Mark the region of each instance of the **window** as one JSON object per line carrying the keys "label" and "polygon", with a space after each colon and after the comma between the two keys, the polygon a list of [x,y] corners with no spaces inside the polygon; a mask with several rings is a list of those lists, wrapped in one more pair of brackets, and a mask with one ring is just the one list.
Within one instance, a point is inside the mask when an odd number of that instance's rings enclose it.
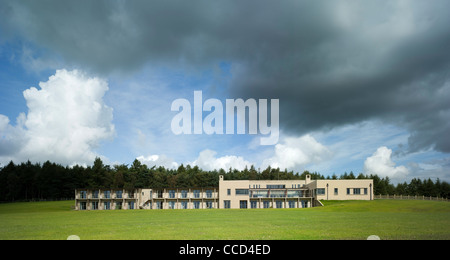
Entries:
{"label": "window", "polygon": [[207,201],[206,203],[206,207],[207,209],[211,209],[213,204],[211,201]]}
{"label": "window", "polygon": [[99,197],[99,191],[97,190],[93,192],[93,197],[94,199],[98,199]]}
{"label": "window", "polygon": [[212,192],[213,194],[212,190],[206,190],[206,197],[208,198],[212,198]]}
{"label": "window", "polygon": [[254,190],[256,191],[252,191],[251,197],[254,198],[259,198],[268,197],[268,191],[266,190]]}
{"label": "window", "polygon": [[98,210],[98,202],[92,202],[92,210]]}
{"label": "window", "polygon": [[116,191],[116,198],[122,198],[122,191],[120,190],[118,191]]}
{"label": "window", "polygon": [[317,189],[316,190],[316,195],[325,195],[325,188],[319,188]]}
{"label": "window", "polygon": [[200,207],[200,202],[198,201],[194,201],[194,209],[199,209]]}
{"label": "window", "polygon": [[247,205],[248,202],[245,200],[241,200],[240,203],[240,208],[243,209],[247,209],[248,208]]}
{"label": "window", "polygon": [[230,196],[231,194],[231,189],[227,189],[227,195]]}
{"label": "window", "polygon": [[116,202],[116,209],[122,209],[122,202]]}
{"label": "window", "polygon": [[188,192],[188,190],[182,190],[181,193],[181,198],[187,198]]}
{"label": "window", "polygon": [[282,208],[282,201],[276,201],[276,208]]}
{"label": "window", "polygon": [[80,210],[86,210],[86,202],[80,202]]}
{"label": "window", "polygon": [[270,208],[270,201],[263,201],[263,207],[266,208]]}
{"label": "window", "polygon": [[358,188],[354,188],[353,190],[353,194],[356,195],[360,195],[361,194],[360,191],[362,189]]}
{"label": "window", "polygon": [[168,202],[169,206],[169,209],[175,209],[175,202],[174,201],[170,201]]}
{"label": "window", "polygon": [[278,198],[285,197],[286,193],[285,190],[274,190],[270,191],[270,197],[273,198]]}
{"label": "window", "polygon": [[228,209],[229,207],[230,209],[230,200],[224,200],[224,208]]}
{"label": "window", "polygon": [[80,191],[80,198],[82,199],[86,199],[87,197],[87,192],[85,191]]}
{"label": "window", "polygon": [[307,208],[308,206],[308,201],[301,201],[302,207],[303,208]]}
{"label": "window", "polygon": [[105,198],[109,199],[110,197],[110,193],[112,193],[108,190],[109,191],[104,191],[104,198]]}
{"label": "window", "polygon": [[288,202],[289,204],[289,208],[295,208],[295,201],[290,201]]}
{"label": "window", "polygon": [[364,188],[364,195],[367,195],[368,193],[368,189],[366,188]]}
{"label": "window", "polygon": [[257,208],[257,201],[251,201],[251,206],[252,210],[253,208]]}
{"label": "window", "polygon": [[288,190],[287,193],[287,197],[302,197],[303,195],[303,191],[299,190]]}
{"label": "window", "polygon": [[267,185],[267,187],[266,185],[267,189],[284,189],[285,187],[285,185]]}
{"label": "window", "polygon": [[334,188],[334,195],[338,195],[338,188]]}
{"label": "window", "polygon": [[195,198],[200,198],[200,190],[195,190],[193,191],[194,197]]}
{"label": "window", "polygon": [[249,195],[249,190],[247,189],[236,189],[235,191],[236,195]]}
{"label": "window", "polygon": [[169,198],[175,198],[175,190],[169,190]]}
{"label": "window", "polygon": [[186,201],[182,201],[181,204],[181,209],[187,209],[187,207],[188,203]]}
{"label": "window", "polygon": [[350,188],[347,188],[347,195],[350,195]]}
{"label": "window", "polygon": [[110,210],[110,202],[108,201],[106,202],[104,202],[104,209],[106,210]]}
{"label": "window", "polygon": [[128,201],[128,209],[134,209],[134,201],[130,201],[129,203]]}

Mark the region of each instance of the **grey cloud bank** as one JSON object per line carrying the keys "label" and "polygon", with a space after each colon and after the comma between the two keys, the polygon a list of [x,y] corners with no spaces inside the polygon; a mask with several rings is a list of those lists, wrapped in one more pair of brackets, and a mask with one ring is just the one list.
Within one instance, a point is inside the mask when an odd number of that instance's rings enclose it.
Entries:
{"label": "grey cloud bank", "polygon": [[6,1],[0,1],[2,19],[0,26],[4,40],[21,37],[55,52],[65,60],[101,74],[118,71],[127,72],[137,70],[146,64],[177,67],[189,70],[201,70],[223,61],[231,64],[231,79],[228,93],[231,98],[263,98],[280,100],[280,127],[285,133],[301,135],[317,129],[327,130],[337,126],[375,119],[384,121],[408,129],[410,135],[405,152],[411,152],[432,149],[446,153],[450,152],[450,101],[450,83],[449,79],[450,59],[450,28],[450,1],[296,1],[47,1]]}

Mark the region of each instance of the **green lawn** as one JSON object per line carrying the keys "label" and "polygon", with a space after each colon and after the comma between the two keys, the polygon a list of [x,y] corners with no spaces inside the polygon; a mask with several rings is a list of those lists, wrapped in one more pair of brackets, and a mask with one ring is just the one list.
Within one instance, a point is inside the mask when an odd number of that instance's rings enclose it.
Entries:
{"label": "green lawn", "polygon": [[370,235],[377,235],[382,239],[450,239],[450,202],[402,200],[376,200],[372,201],[324,201],[325,207],[301,209],[196,210],[129,210],[101,211],[71,211],[74,201],[20,203],[0,204],[0,239],[66,239],[70,235],[78,235],[82,240],[99,239],[179,239],[183,240],[236,239],[252,240],[265,239],[365,239]]}

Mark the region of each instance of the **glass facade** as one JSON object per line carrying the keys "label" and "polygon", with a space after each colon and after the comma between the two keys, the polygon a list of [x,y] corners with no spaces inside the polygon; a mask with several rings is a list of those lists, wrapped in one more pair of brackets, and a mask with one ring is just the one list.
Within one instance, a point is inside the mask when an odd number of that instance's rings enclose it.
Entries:
{"label": "glass facade", "polygon": [[169,198],[173,198],[171,199],[175,198],[175,194],[177,192],[174,190],[169,190]]}
{"label": "glass facade", "polygon": [[236,195],[249,195],[249,189],[236,189],[235,192]]}

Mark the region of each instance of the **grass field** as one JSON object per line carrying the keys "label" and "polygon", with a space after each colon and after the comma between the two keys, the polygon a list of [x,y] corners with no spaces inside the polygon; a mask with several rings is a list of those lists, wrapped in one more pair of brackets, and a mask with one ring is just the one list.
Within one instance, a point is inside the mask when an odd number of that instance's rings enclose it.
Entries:
{"label": "grass field", "polygon": [[324,201],[325,207],[301,209],[263,209],[229,210],[218,209],[204,210],[129,210],[101,211],[71,211],[74,201],[16,203],[0,204],[0,240],[19,239],[58,239],[65,240],[70,235],[78,235],[82,240],[101,239],[146,239],[169,240],[175,239],[186,240],[222,240],[227,239],[238,240],[337,239],[365,239],[370,235],[376,235],[383,239],[450,239],[450,202],[403,200],[377,200],[373,201]]}

